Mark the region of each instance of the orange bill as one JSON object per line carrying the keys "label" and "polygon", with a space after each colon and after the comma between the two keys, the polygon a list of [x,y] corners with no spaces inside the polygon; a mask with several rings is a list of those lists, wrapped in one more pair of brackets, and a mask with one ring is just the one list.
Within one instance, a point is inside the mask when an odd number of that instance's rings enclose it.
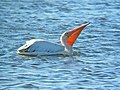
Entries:
{"label": "orange bill", "polygon": [[82,25],[74,29],[69,31],[70,35],[67,40],[67,44],[70,46],[74,46],[73,45],[75,42],[77,38],[81,32],[89,23],[90,22],[87,23]]}

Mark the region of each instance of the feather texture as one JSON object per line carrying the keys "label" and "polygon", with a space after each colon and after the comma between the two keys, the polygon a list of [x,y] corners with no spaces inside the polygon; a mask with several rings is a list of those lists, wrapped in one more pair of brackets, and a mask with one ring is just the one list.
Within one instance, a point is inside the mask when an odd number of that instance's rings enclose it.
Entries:
{"label": "feather texture", "polygon": [[33,39],[29,41],[26,41],[26,44],[22,46],[18,49],[19,54],[28,53],[34,53],[38,52],[41,53],[39,52],[46,53],[54,53],[63,52],[64,51],[64,47],[56,43],[54,43],[41,39]]}

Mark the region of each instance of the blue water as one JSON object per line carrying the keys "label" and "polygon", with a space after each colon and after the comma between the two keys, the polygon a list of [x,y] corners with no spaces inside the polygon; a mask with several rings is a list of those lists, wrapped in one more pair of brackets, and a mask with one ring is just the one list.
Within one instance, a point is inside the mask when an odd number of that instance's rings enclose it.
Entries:
{"label": "blue water", "polygon": [[[120,0],[0,0],[0,90],[119,90],[120,88]],[[19,56],[16,52],[19,47],[25,43],[25,41],[35,38],[47,39],[54,42],[59,42],[59,37],[64,31],[72,29],[87,21],[91,21],[91,25],[87,26],[80,36],[77,40],[73,47],[74,53],[73,57],[59,56],[51,56],[29,57]]]}

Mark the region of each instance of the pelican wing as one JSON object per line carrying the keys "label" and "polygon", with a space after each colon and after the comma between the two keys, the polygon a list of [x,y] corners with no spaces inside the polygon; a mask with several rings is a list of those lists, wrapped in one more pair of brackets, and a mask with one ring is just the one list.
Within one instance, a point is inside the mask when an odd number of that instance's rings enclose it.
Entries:
{"label": "pelican wing", "polygon": [[26,44],[22,46],[18,49],[19,54],[26,53],[37,53],[35,52],[44,53],[56,53],[64,51],[64,47],[58,44],[50,42],[46,40],[38,39],[33,39],[31,40],[26,42]]}

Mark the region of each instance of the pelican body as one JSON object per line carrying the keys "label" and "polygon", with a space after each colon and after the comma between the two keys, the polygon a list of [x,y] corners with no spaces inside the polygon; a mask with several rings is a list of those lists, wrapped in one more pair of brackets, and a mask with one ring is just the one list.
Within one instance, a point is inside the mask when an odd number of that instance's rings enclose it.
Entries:
{"label": "pelican body", "polygon": [[27,41],[26,40],[26,44],[22,46],[18,49],[17,53],[21,55],[53,55],[68,54],[72,54],[72,47],[75,42],[77,38],[81,32],[89,23],[89,22],[85,24],[81,24],[83,25],[76,27],[78,28],[75,28],[72,30],[64,32],[61,36],[60,39],[61,44],[54,43],[46,40],[40,39],[34,39]]}

